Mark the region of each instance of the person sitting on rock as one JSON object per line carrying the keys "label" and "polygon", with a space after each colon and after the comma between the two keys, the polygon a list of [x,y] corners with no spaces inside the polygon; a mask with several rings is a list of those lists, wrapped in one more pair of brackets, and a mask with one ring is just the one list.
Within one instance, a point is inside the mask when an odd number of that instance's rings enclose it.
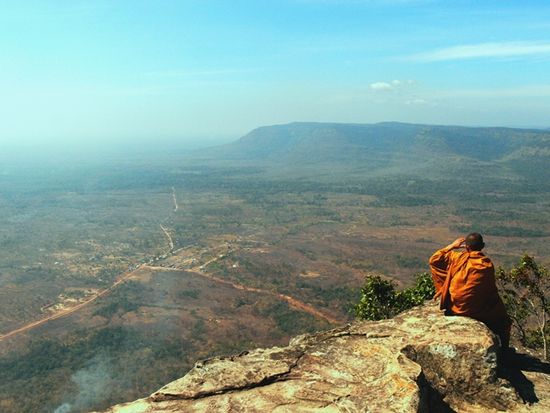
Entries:
{"label": "person sitting on rock", "polygon": [[507,350],[509,345],[511,321],[496,288],[494,266],[489,258],[481,252],[485,245],[482,236],[478,233],[471,233],[465,237],[459,238],[447,246],[435,252],[431,257],[429,261],[432,277],[436,291],[436,295],[440,300],[440,308],[446,311],[446,315],[454,315],[470,317],[486,324],[500,338],[502,350]]}

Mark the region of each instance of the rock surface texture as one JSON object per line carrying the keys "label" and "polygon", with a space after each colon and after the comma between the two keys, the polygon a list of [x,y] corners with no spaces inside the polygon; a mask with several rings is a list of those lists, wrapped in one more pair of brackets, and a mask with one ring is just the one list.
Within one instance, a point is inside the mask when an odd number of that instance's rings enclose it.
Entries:
{"label": "rock surface texture", "polygon": [[537,360],[539,365],[527,373],[518,369],[500,372],[501,379],[497,373],[497,358],[498,346],[494,337],[484,325],[468,318],[443,316],[434,305],[428,304],[402,314],[392,319],[376,322],[359,322],[329,331],[294,338],[288,346],[254,350],[230,357],[219,357],[200,362],[184,377],[167,385],[147,398],[109,408],[110,413],[191,412],[443,412],[550,411],[550,386],[550,376],[546,370],[548,365]]}

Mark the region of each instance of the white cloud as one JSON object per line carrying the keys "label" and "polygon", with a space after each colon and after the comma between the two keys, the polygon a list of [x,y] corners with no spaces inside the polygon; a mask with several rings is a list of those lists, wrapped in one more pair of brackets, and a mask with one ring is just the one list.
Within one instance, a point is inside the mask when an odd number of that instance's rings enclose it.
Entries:
{"label": "white cloud", "polygon": [[398,80],[396,79],[389,82],[384,81],[374,82],[369,85],[370,89],[377,91],[395,91],[400,90],[408,86],[414,85],[416,83],[412,80]]}
{"label": "white cloud", "polygon": [[459,60],[481,58],[498,58],[528,56],[550,56],[550,42],[492,42],[485,43],[462,45],[438,49],[409,56],[410,60],[429,62],[452,60]]}
{"label": "white cloud", "polygon": [[394,90],[394,86],[392,86],[392,84],[385,82],[376,82],[370,84],[370,88],[373,90],[380,91],[389,91]]}

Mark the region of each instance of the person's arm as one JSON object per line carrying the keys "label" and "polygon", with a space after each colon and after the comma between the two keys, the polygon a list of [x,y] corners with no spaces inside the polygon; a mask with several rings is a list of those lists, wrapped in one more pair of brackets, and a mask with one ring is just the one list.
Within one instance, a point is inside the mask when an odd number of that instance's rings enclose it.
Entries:
{"label": "person's arm", "polygon": [[447,272],[450,262],[451,251],[463,247],[465,239],[463,237],[457,239],[452,243],[434,253],[429,260],[429,264],[436,292],[434,299],[439,296],[443,285],[447,276]]}

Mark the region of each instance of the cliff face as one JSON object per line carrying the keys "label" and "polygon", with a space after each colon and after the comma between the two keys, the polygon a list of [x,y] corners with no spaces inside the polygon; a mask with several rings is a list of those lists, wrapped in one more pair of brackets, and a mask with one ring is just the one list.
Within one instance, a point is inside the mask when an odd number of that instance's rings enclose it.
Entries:
{"label": "cliff face", "polygon": [[[404,313],[393,319],[376,322],[357,322],[342,328],[294,338],[288,346],[254,350],[230,357],[221,357],[199,362],[186,376],[167,385],[147,398],[112,407],[108,413],[189,412],[435,412],[550,411],[550,399],[543,397],[550,394],[550,378],[547,365],[539,362],[538,368],[528,372],[505,370],[512,383],[497,376],[497,345],[493,336],[484,325],[468,318],[456,317],[444,317],[436,307],[430,304]],[[535,403],[530,407],[524,400]]]}

